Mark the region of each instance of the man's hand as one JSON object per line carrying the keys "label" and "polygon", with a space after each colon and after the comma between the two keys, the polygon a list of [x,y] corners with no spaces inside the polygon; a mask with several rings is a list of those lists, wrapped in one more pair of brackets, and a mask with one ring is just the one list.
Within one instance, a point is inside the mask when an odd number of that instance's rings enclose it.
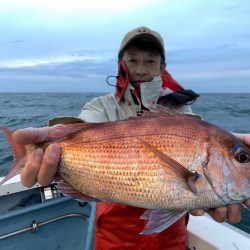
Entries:
{"label": "man's hand", "polygon": [[[217,208],[213,208],[208,210],[208,214],[215,220],[219,222],[223,222],[226,220],[233,223],[239,222],[241,219],[241,209],[240,204],[233,204],[226,206]],[[238,137],[246,144],[250,146],[250,134],[235,134],[237,133],[233,134]],[[204,214],[206,212],[202,209],[197,209],[190,211],[191,212],[189,213],[195,216],[200,216]],[[250,208],[250,198],[244,202],[245,208],[246,206],[249,210]]]}
{"label": "man's hand", "polygon": [[[217,208],[213,208],[208,210],[208,213],[215,221],[220,222],[229,221],[227,222],[235,223],[239,222],[241,219],[241,208],[239,204],[233,204],[226,206]],[[189,211],[191,215],[195,216],[199,216],[204,215],[205,211],[202,209],[197,209]],[[250,199],[249,199],[244,202],[244,206],[249,209],[250,209]]]}
{"label": "man's hand", "polygon": [[[60,157],[60,148],[58,144],[51,144],[46,150],[45,152],[40,148],[35,149],[27,155],[26,163],[21,173],[21,181],[24,186],[29,187],[33,186],[37,182],[41,185],[45,186],[50,184],[57,170],[58,165]],[[25,145],[39,143],[46,141],[49,133],[52,127],[44,127],[42,128],[28,128],[16,130],[13,134],[13,138],[17,143]]]}

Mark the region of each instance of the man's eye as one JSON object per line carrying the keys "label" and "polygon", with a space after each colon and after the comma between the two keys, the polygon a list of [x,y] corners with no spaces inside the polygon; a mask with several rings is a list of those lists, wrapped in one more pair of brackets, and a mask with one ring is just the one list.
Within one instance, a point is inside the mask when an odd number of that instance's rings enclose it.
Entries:
{"label": "man's eye", "polygon": [[155,60],[148,60],[148,63],[151,64],[155,63]]}
{"label": "man's eye", "polygon": [[132,63],[136,62],[136,60],[134,59],[129,59],[128,61]]}

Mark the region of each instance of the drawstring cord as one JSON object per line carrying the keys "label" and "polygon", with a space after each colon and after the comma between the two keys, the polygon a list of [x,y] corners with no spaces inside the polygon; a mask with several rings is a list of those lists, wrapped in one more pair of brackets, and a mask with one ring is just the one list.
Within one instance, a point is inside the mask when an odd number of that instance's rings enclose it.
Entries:
{"label": "drawstring cord", "polygon": [[116,81],[119,77],[120,76],[110,75],[106,77],[106,83],[111,86],[116,87],[118,87],[114,84],[112,84],[109,82],[109,78],[116,78]]}

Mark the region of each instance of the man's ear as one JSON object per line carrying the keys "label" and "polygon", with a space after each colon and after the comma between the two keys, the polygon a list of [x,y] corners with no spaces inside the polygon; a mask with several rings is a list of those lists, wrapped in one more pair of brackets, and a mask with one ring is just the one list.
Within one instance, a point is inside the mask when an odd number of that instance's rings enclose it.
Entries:
{"label": "man's ear", "polygon": [[160,68],[160,72],[162,73],[166,66],[166,63],[161,63]]}

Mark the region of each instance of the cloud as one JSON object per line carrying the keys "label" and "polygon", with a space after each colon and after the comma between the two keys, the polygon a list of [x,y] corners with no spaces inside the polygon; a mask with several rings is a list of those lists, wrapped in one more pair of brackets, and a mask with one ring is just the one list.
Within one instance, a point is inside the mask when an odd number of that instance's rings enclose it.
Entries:
{"label": "cloud", "polygon": [[246,34],[239,35],[239,37],[249,39],[250,37],[250,33],[244,33]]}
{"label": "cloud", "polygon": [[107,75],[112,74],[116,74],[117,68],[117,62],[114,56],[106,54],[106,56],[92,55],[83,55],[80,54],[72,56],[66,56],[57,58],[43,59],[32,59],[20,60],[2,63],[0,65],[0,75],[11,76],[41,76],[74,78],[78,78],[81,79]]}
{"label": "cloud", "polygon": [[241,79],[249,79],[250,77],[250,69],[245,69],[243,70],[236,70],[232,71],[226,70],[221,70],[217,71],[213,70],[206,70],[194,72],[186,72],[178,74],[179,78],[189,80],[201,79],[212,80],[216,80],[220,81],[221,79],[225,80],[226,79],[231,80],[235,79],[235,81]]}
{"label": "cloud", "polygon": [[70,63],[79,62],[100,62],[109,60],[113,57],[113,53],[106,54],[108,53],[97,54],[96,52],[90,51],[89,52],[84,54],[84,53],[79,52],[72,55],[54,56],[47,57],[33,58],[21,58],[6,60],[2,60],[0,63],[0,68],[7,68],[5,69],[11,68],[9,69],[26,68],[37,67],[45,65],[57,65]]}
{"label": "cloud", "polygon": [[182,49],[170,51],[167,55],[167,61],[169,65],[185,65],[188,69],[190,64],[194,67],[192,71],[195,71],[195,68],[202,69],[200,68],[209,69],[216,69],[232,71],[237,70],[245,70],[249,68],[250,48],[242,48],[234,44],[224,44],[216,47],[199,49],[195,48],[191,49]]}
{"label": "cloud", "polygon": [[114,87],[109,86],[105,80],[107,76],[95,74],[87,76],[83,78],[75,78],[63,76],[53,76],[45,75],[47,76],[35,75],[26,75],[0,76],[0,93],[9,92],[114,92]]}
{"label": "cloud", "polygon": [[[79,0],[74,0],[73,4],[67,0],[52,0],[54,1],[46,0],[35,0],[37,1],[29,0],[13,0],[11,1],[0,1],[2,9],[26,9],[26,8],[38,10],[49,10],[58,11],[60,8],[60,12],[73,12],[92,11],[96,10],[103,11],[113,11],[118,8],[119,9],[128,10],[131,8],[136,8],[142,5],[148,5],[154,3],[158,1],[152,0],[127,0],[125,5],[123,2],[112,0],[107,0],[102,2],[98,0],[85,1]],[[56,14],[60,14],[57,11]]]}
{"label": "cloud", "polygon": [[15,44],[20,43],[24,43],[24,40],[15,40],[11,42]]}
{"label": "cloud", "polygon": [[[18,83],[18,77],[23,78],[19,82],[25,83],[25,80],[31,83],[31,79],[37,84],[43,83],[40,89],[45,89],[46,85],[50,91],[57,89],[61,91],[62,87],[68,90],[73,86],[74,91],[83,90],[94,90],[95,86],[84,85],[83,82],[96,84],[96,88],[106,88],[105,82],[107,75],[117,75],[117,56],[115,52],[109,51],[104,52],[97,50],[79,50],[72,54],[59,57],[28,59],[0,63],[0,75],[10,78],[15,76]],[[236,83],[242,83],[247,84],[250,77],[249,63],[250,53],[250,49],[244,49],[240,48],[235,44],[224,44],[219,46],[207,49],[184,49],[169,51],[167,58],[168,68],[169,72],[180,82],[186,84],[200,83],[196,86],[199,90],[203,86],[204,88],[211,89],[211,83],[219,82],[224,83],[231,83],[233,90]],[[27,88],[38,89],[35,85],[29,84]],[[215,84],[212,86],[222,89],[221,85]],[[58,82],[65,83],[58,86]]]}
{"label": "cloud", "polygon": [[[0,76],[8,88],[8,83],[16,84],[28,82],[27,89],[38,89],[37,85],[41,84],[40,90],[46,88],[53,89],[56,84],[57,80],[66,83],[62,86],[68,89],[66,82],[70,85],[70,81],[80,88],[82,82],[92,82],[98,85],[99,81],[105,82],[106,75],[117,73],[117,52],[121,40],[127,31],[137,26],[145,25],[160,32],[166,43],[168,68],[174,77],[184,82],[203,82],[208,84],[212,81],[231,81],[241,81],[247,84],[250,53],[248,25],[249,27],[249,4],[247,0],[200,1],[192,0],[179,1],[171,0],[126,1],[126,5],[120,1],[77,1],[57,0],[53,1],[41,0],[35,1],[21,0],[1,1],[0,15],[1,19],[0,25],[2,32],[0,40]],[[4,88],[1,80],[0,85],[0,91]]]}

